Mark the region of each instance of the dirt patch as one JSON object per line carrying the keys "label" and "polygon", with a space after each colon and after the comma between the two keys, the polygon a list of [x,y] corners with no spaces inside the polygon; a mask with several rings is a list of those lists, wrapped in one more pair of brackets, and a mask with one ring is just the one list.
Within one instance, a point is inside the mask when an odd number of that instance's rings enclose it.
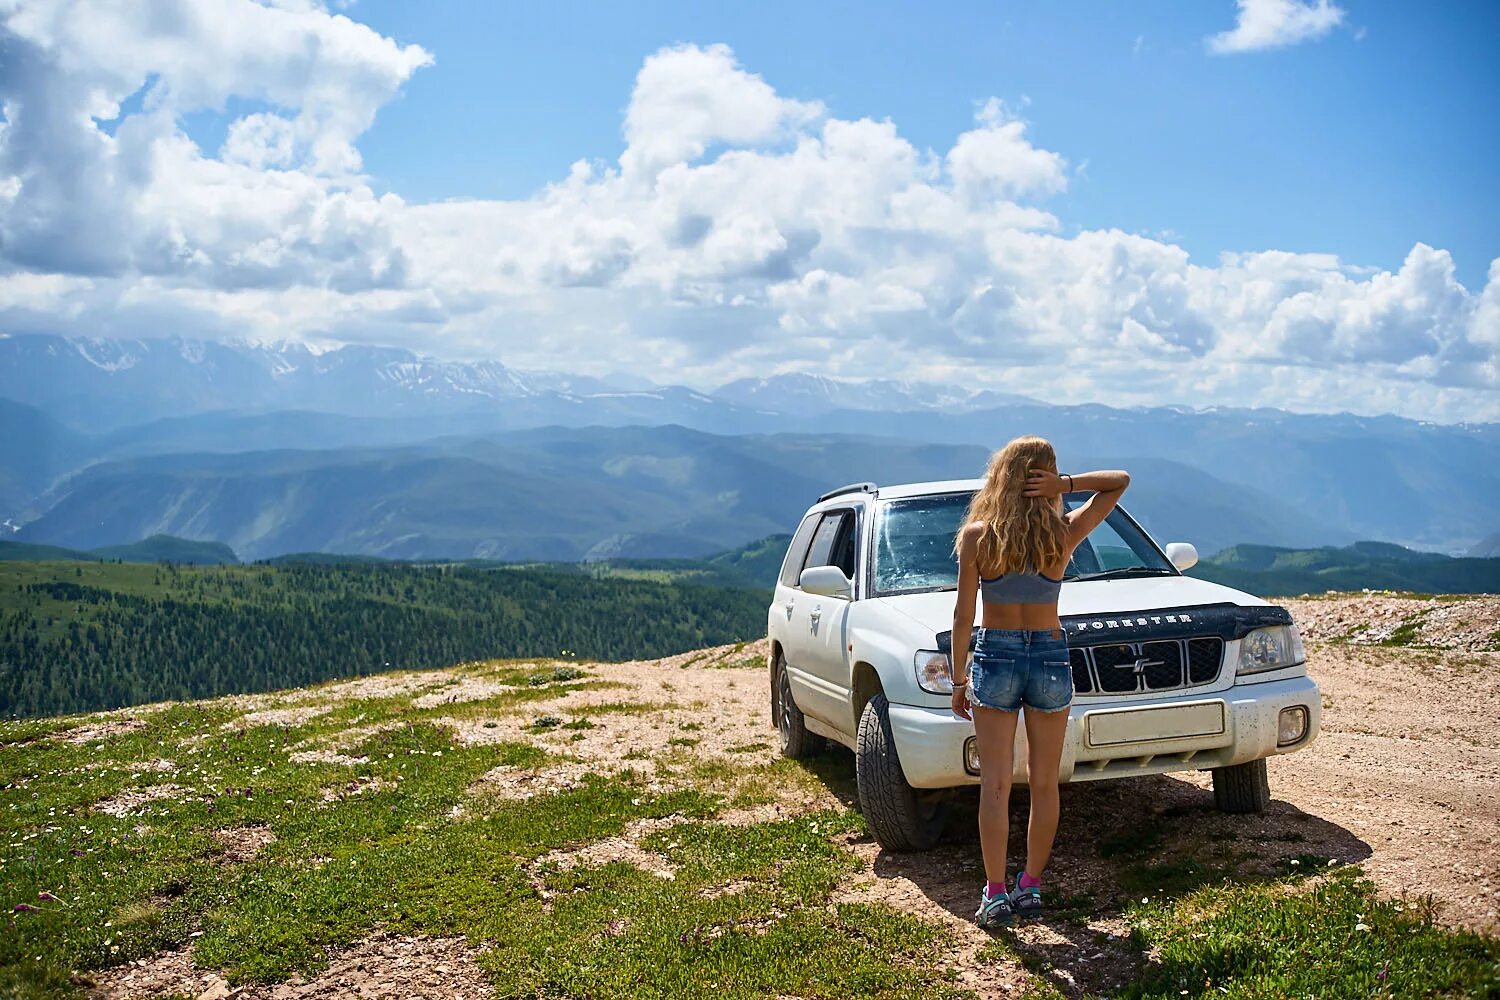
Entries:
{"label": "dirt patch", "polygon": [[385,933],[376,935],[351,947],[331,952],[327,969],[309,981],[299,976],[283,984],[232,987],[217,973],[194,966],[187,951],[164,954],[146,962],[94,974],[89,1000],[139,1000],[178,993],[206,1000],[365,1000],[372,998],[400,998],[404,1000],[488,1000],[494,989],[475,961],[476,952],[460,938],[424,938]]}
{"label": "dirt patch", "polygon": [[466,676],[454,682],[423,694],[413,700],[414,707],[424,709],[487,699],[516,690],[513,686],[505,685],[486,677]]}
{"label": "dirt patch", "polygon": [[102,740],[142,729],[146,726],[146,722],[138,717],[87,724],[56,734],[57,738],[71,744],[83,744]]}
{"label": "dirt patch", "polygon": [[354,796],[376,792],[386,788],[387,784],[381,778],[370,776],[360,776],[337,785],[327,786],[320,791],[320,798],[323,803],[330,803],[337,802]]}
{"label": "dirt patch", "polygon": [[1290,609],[1304,638],[1366,644],[1396,643],[1402,645],[1460,650],[1487,651],[1498,649],[1494,634],[1500,627],[1500,596],[1484,595],[1439,600],[1373,594],[1332,599],[1290,599],[1277,602]]}
{"label": "dirt patch", "polygon": [[590,843],[581,847],[551,851],[534,861],[529,869],[535,876],[550,870],[565,871],[580,867],[597,867],[616,862],[626,862],[648,873],[664,879],[676,878],[676,867],[665,856],[643,849],[639,843],[647,836],[683,821],[681,817],[656,818],[631,822],[621,835]]}
{"label": "dirt patch", "polygon": [[355,766],[369,762],[365,756],[355,757],[325,749],[318,750],[305,750],[293,752],[289,758],[290,762],[307,764],[312,763],[320,763],[349,766]]}
{"label": "dirt patch", "polygon": [[[702,785],[703,768],[717,768],[725,775],[712,789],[730,796],[740,792],[777,800],[789,812],[804,812],[847,804],[816,780],[750,786],[756,767],[777,759],[769,716],[764,642],[717,647],[656,660],[589,664],[590,679],[610,686],[572,691],[562,686],[544,698],[486,716],[438,718],[435,722],[450,729],[458,742],[475,746],[524,741],[547,751],[552,759],[541,768],[497,768],[475,785],[474,792],[514,799],[569,788],[591,774],[616,775],[627,769],[648,793]],[[552,725],[537,727],[538,720],[550,718]]]}
{"label": "dirt patch", "polygon": [[570,790],[580,783],[587,772],[569,765],[533,769],[502,765],[492,769],[471,785],[468,791],[471,797],[493,800],[522,801],[536,796]]}
{"label": "dirt patch", "polygon": [[237,719],[223,724],[220,728],[225,731],[251,727],[280,725],[289,726],[301,725],[311,719],[332,711],[333,705],[310,705],[306,706],[276,708],[253,711]]}
{"label": "dirt patch", "polygon": [[99,801],[92,807],[94,811],[122,818],[133,814],[142,807],[154,801],[191,794],[189,790],[174,784],[161,784],[138,788],[128,789]]}
{"label": "dirt patch", "polygon": [[274,832],[266,825],[228,828],[211,831],[210,836],[225,849],[219,858],[226,863],[243,863],[252,860],[268,845],[276,840]]}

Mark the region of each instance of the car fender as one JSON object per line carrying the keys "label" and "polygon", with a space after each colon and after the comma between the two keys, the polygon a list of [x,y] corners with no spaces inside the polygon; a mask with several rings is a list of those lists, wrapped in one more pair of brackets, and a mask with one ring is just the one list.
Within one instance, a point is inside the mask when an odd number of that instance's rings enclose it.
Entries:
{"label": "car fender", "polygon": [[852,698],[862,703],[850,706],[856,723],[863,706],[861,687],[853,675],[856,665],[867,664],[878,677],[881,690],[889,701],[896,704],[939,705],[948,703],[948,696],[926,693],[917,686],[913,658],[917,650],[933,647],[933,633],[906,615],[893,614],[889,607],[878,601],[858,601],[850,608],[848,613]]}

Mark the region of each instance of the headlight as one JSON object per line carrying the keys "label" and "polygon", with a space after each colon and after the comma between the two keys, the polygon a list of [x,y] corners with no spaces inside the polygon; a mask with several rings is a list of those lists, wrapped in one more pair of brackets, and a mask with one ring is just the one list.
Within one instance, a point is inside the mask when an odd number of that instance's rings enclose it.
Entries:
{"label": "headlight", "polygon": [[1281,668],[1304,662],[1305,654],[1299,632],[1294,625],[1258,629],[1248,633],[1240,642],[1239,659],[1237,674],[1243,675]]}
{"label": "headlight", "polygon": [[914,665],[917,682],[924,691],[937,694],[952,694],[953,688],[948,656],[942,652],[931,650],[920,650],[915,654]]}

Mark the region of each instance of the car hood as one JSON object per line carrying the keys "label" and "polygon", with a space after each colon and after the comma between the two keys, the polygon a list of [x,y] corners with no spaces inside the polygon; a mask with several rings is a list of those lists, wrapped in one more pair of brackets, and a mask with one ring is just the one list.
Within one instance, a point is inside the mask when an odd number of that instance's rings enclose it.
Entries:
{"label": "car hood", "polygon": [[[1176,576],[1070,582],[1062,585],[1058,611],[1060,615],[1104,615],[1215,604],[1229,604],[1258,607],[1268,605],[1264,600],[1230,588],[1192,577]],[[954,590],[938,592],[890,596],[873,600],[913,619],[936,633],[951,629],[954,607]]]}

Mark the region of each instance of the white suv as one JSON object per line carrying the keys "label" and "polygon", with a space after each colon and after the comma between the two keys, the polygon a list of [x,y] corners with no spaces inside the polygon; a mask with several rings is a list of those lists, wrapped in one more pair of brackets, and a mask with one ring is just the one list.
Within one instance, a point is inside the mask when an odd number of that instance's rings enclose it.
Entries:
{"label": "white suv", "polygon": [[[817,750],[824,737],[854,750],[860,806],[876,839],[890,850],[923,850],[938,841],[944,821],[943,802],[957,787],[978,782],[978,759],[972,724],[952,713],[948,656],[956,582],[953,540],[978,480],[880,487],[864,482],[826,493],[805,515],[790,544],[768,613],[771,704],[784,755],[799,758]],[[1265,757],[1306,748],[1320,731],[1319,688],[1306,672],[1302,643],[1288,611],[1241,592],[1181,574],[1198,559],[1193,546],[1176,542],[1163,550],[1118,506],[1076,551],[1062,587],[1059,609],[1072,659],[1075,693],[1061,767],[1062,781],[1081,781],[1188,770],[1212,770],[1216,803],[1227,812],[1258,812],[1270,801]],[[1026,781],[1025,731],[1018,726],[1015,782]],[[1069,495],[1070,507],[1086,497]]]}

